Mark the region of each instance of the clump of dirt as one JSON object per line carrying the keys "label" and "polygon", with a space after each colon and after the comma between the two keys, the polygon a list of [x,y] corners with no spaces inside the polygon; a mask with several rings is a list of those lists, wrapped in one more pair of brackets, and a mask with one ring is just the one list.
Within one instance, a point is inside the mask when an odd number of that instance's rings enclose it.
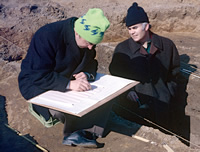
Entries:
{"label": "clump of dirt", "polygon": [[[76,16],[79,17],[85,13],[90,8],[98,7],[102,9],[105,13],[111,23],[109,30],[105,33],[104,42],[118,42],[128,37],[127,30],[124,23],[124,18],[125,18],[127,9],[131,6],[132,2],[126,0],[122,2],[118,0],[105,0],[103,4],[101,1],[97,0],[92,3],[87,3],[87,6],[85,2],[71,1],[73,0],[66,1],[62,0],[58,1],[51,0],[53,1],[46,0],[42,1],[18,0],[17,2],[13,0],[6,1],[2,1],[0,4],[0,33],[1,37],[0,50],[0,58],[11,61],[21,59],[20,56],[23,56],[28,48],[32,36],[38,28],[46,24],[56,21],[65,19],[72,16]],[[200,6],[197,4],[199,0],[188,1],[181,0],[173,1],[175,0],[167,1],[165,0],[161,2],[150,2],[146,0],[138,3],[145,9],[148,14],[153,31],[161,33],[162,32],[191,32],[195,33],[200,31],[200,27],[198,26],[200,23]],[[11,48],[13,43],[15,48]]]}
{"label": "clump of dirt", "polygon": [[62,6],[61,8],[59,4],[53,2],[45,1],[39,2],[38,0],[37,2],[21,1],[17,4],[16,2],[10,0],[10,1],[1,3],[0,6],[0,16],[1,20],[0,33],[0,58],[7,61],[16,61],[21,60],[26,53],[26,49],[27,50],[32,37],[35,31],[40,27],[51,22],[52,22],[63,19],[67,17],[64,12],[64,8]]}

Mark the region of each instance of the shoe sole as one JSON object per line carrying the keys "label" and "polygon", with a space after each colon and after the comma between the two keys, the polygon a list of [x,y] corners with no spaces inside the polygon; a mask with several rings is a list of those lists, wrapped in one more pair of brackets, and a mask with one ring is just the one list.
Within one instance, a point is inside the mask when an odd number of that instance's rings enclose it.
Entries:
{"label": "shoe sole", "polygon": [[80,147],[91,148],[97,148],[97,145],[86,145],[80,144],[76,144],[72,142],[63,142],[63,144],[67,146],[71,146],[76,147],[76,146]]}

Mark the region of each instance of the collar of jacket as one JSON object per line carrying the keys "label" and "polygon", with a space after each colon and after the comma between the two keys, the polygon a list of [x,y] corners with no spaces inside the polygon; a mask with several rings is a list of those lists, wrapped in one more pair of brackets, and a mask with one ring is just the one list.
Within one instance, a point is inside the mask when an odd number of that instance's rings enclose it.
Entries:
{"label": "collar of jacket", "polygon": [[158,35],[150,31],[150,35],[151,35],[152,42],[157,49],[161,51],[163,51],[163,47],[162,38]]}
{"label": "collar of jacket", "polygon": [[[163,46],[162,44],[161,37],[154,33],[150,31],[151,38],[153,46],[152,44],[151,48],[152,46],[154,51],[153,51],[155,54],[154,50],[155,52],[155,49],[161,51],[163,50]],[[136,42],[134,42],[132,38],[129,38],[129,45],[132,51],[133,49],[134,53],[135,51],[140,50],[142,45]],[[142,50],[143,54],[144,54],[144,53]],[[144,50],[145,52],[145,49]]]}
{"label": "collar of jacket", "polygon": [[73,56],[75,61],[77,61],[77,63],[81,63],[79,62],[83,59],[81,59],[80,49],[77,45],[75,39],[74,24],[74,22],[79,18],[74,17],[70,17],[72,18],[67,19],[63,27],[62,33],[63,31],[64,35],[64,41],[65,47],[73,51],[72,56]]}
{"label": "collar of jacket", "polygon": [[[74,26],[74,22],[79,18],[75,17],[74,17],[67,19],[68,21],[63,29],[64,34],[65,32],[64,36],[64,40],[65,44],[72,43],[70,42],[74,43],[75,42],[75,37]],[[68,23],[70,26],[67,26]],[[73,40],[74,42],[72,42]]]}

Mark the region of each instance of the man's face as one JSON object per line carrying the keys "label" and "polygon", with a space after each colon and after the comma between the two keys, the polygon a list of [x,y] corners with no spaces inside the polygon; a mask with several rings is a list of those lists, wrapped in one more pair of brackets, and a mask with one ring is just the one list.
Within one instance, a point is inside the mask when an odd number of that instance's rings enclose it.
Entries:
{"label": "man's face", "polygon": [[143,43],[145,41],[147,33],[148,27],[147,29],[148,24],[145,26],[144,27],[142,23],[138,23],[140,24],[136,24],[128,27],[128,30],[131,37],[135,42],[138,42]]}
{"label": "man's face", "polygon": [[95,44],[93,44],[87,41],[80,36],[79,37],[78,33],[75,32],[75,39],[77,44],[79,48],[87,48],[91,50]]}

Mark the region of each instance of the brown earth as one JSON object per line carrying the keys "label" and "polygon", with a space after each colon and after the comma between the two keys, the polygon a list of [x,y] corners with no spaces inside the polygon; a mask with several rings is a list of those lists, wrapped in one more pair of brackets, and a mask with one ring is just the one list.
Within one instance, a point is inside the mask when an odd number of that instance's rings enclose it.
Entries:
{"label": "brown earth", "polygon": [[[66,147],[61,144],[62,140],[62,123],[47,129],[28,112],[27,104],[19,92],[17,79],[20,69],[21,61],[25,56],[32,36],[37,29],[43,25],[56,21],[65,19],[72,16],[80,16],[86,12],[89,8],[98,7],[102,9],[110,21],[111,25],[102,43],[97,46],[97,58],[99,62],[99,72],[105,73],[109,74],[108,70],[108,66],[112,57],[113,50],[117,43],[127,38],[128,36],[127,30],[123,23],[126,11],[133,1],[128,0],[96,0],[92,1],[62,0],[0,0],[0,95],[6,96],[6,109],[8,122],[1,120],[1,125],[5,126],[4,123],[8,123],[11,127],[25,135],[30,135],[39,145],[52,152],[71,151],[103,151],[110,152],[114,151],[118,152],[163,152],[167,151],[166,145],[176,152],[195,152],[200,151],[200,128],[199,130],[200,121],[199,84],[200,72],[198,68],[200,65],[199,41],[200,42],[200,4],[199,0],[161,0],[163,1],[151,0],[136,1],[148,12],[153,31],[164,36],[171,38],[176,44],[180,54],[181,60],[181,69],[190,70],[189,74],[182,72],[180,79],[180,86],[178,95],[172,107],[172,123],[171,128],[166,128],[174,133],[167,133],[153,125],[151,126],[134,123],[138,121],[124,110],[130,121],[121,118],[112,113],[107,128],[107,136],[97,141],[105,143],[104,147],[96,150],[70,147]],[[0,151],[9,151],[4,145],[12,146],[7,143],[12,136],[6,135],[2,133],[0,137]],[[149,142],[131,137],[132,134],[149,140]],[[185,137],[182,139],[178,136]]]}

